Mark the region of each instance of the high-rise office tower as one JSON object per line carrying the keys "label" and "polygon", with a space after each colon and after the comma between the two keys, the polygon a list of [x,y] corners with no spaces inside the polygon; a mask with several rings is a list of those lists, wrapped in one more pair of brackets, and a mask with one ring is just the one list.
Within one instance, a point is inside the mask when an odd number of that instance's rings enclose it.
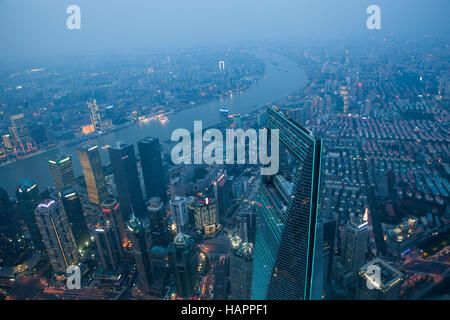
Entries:
{"label": "high-rise office tower", "polygon": [[258,195],[259,209],[254,250],[254,264],[252,284],[252,299],[272,299],[276,300],[291,299],[295,300],[320,299],[322,291],[322,275],[319,269],[321,263],[317,263],[322,255],[321,244],[321,228],[318,212],[319,198],[322,145],[321,140],[316,138],[313,133],[291,120],[277,108],[268,107],[267,127],[273,135],[278,135],[279,141],[298,161],[299,167],[295,178],[292,184],[285,181],[280,174],[270,179],[266,179],[261,183]]}
{"label": "high-rise office tower", "polygon": [[121,210],[125,220],[128,220],[132,212],[141,219],[146,216],[145,204],[142,192],[138,173],[135,153],[132,145],[120,141],[108,149],[111,162],[111,169],[114,176],[114,180],[116,185],[118,198],[121,206]]}
{"label": "high-rise office tower", "polygon": [[0,187],[0,265],[4,266],[17,265],[18,262],[23,262],[17,260],[26,250],[26,245],[22,238],[20,227],[14,214],[12,204],[6,191]]}
{"label": "high-rise office tower", "polygon": [[85,146],[77,149],[77,153],[80,161],[83,172],[88,194],[89,201],[95,204],[99,205],[109,196],[108,193],[106,183],[99,151],[98,146]]}
{"label": "high-rise office tower", "polygon": [[223,176],[221,176],[218,180],[215,186],[217,189],[217,197],[219,216],[222,218],[226,217],[230,210],[232,202],[232,183],[227,177]]}
{"label": "high-rise office tower", "polygon": [[151,262],[153,282],[152,283],[152,290],[151,294],[158,297],[164,298],[166,291],[166,286],[170,276],[169,272],[168,255],[168,247],[153,246],[150,251]]}
{"label": "high-rise office tower", "polygon": [[11,117],[11,128],[15,138],[19,143],[25,142],[25,141],[30,139],[30,133],[28,125],[26,120],[24,114],[20,114],[12,116]]}
{"label": "high-rise office tower", "polygon": [[60,196],[62,204],[70,225],[72,230],[73,234],[78,250],[82,250],[89,244],[90,238],[90,234],[86,222],[80,198],[77,192],[74,187],[66,187],[60,192]]}
{"label": "high-rise office tower", "polygon": [[127,224],[128,230],[128,236],[131,242],[137,271],[138,281],[138,287],[145,292],[147,293],[151,292],[152,280],[150,258],[150,254],[148,245],[143,227],[140,221],[137,217],[132,214]]}
{"label": "high-rise office tower", "polygon": [[229,114],[229,110],[227,109],[221,109],[219,110],[220,114],[220,122],[222,129],[227,129],[230,124]]}
{"label": "high-rise office tower", "polygon": [[27,179],[22,179],[16,193],[16,197],[18,201],[18,211],[19,215],[23,218],[27,227],[29,235],[31,239],[34,248],[38,250],[43,250],[45,249],[39,229],[36,222],[35,215],[35,210],[39,203],[40,199],[40,194],[39,189],[37,185],[34,181]]}
{"label": "high-rise office tower", "polygon": [[151,234],[152,246],[160,246],[166,249],[171,241],[170,234],[169,235],[166,219],[166,213],[164,209],[164,205],[159,197],[151,197],[149,201],[147,208]]}
{"label": "high-rise office tower", "polygon": [[188,215],[186,202],[186,198],[181,196],[176,196],[175,198],[170,200],[169,205],[170,203],[170,209],[173,216],[173,220],[176,224],[179,232],[184,232],[187,230],[188,226]]}
{"label": "high-rise office tower", "polygon": [[90,116],[92,125],[95,131],[98,132],[102,130],[102,126],[101,117],[99,111],[99,109],[96,103],[96,100],[91,101],[93,102],[87,102],[89,110],[90,110]]}
{"label": "high-rise office tower", "polygon": [[53,269],[56,273],[65,274],[69,266],[74,265],[78,263],[78,255],[74,238],[67,218],[59,203],[57,201],[47,199],[39,204],[35,211],[36,220]]}
{"label": "high-rise office tower", "polygon": [[114,226],[112,220],[108,219],[105,217],[99,217],[98,221],[91,224],[90,229],[94,237],[94,238],[102,267],[107,270],[118,271],[123,257],[122,245],[120,237],[118,230]]}
{"label": "high-rise office tower", "polygon": [[11,138],[12,137],[8,134],[6,134],[2,136],[2,140],[4,147],[8,150],[12,150],[13,148],[13,144]]}
{"label": "high-rise office tower", "polygon": [[146,192],[147,198],[148,199],[155,196],[160,197],[163,202],[167,201],[166,185],[165,181],[164,172],[161,156],[161,146],[160,148],[159,138],[149,137],[137,142],[140,157],[142,170]]}
{"label": "high-rise office tower", "polygon": [[330,284],[332,279],[331,277],[331,273],[333,258],[335,247],[335,241],[337,226],[337,221],[335,217],[330,214],[326,217],[323,217],[323,262],[323,276],[324,294],[326,298],[328,290]]}
{"label": "high-rise office tower", "polygon": [[368,239],[369,232],[368,229],[368,221],[356,215],[352,215],[349,219],[346,225],[345,229],[342,249],[342,253],[343,263],[346,269],[351,272],[358,272],[361,267],[365,264],[365,255],[367,251]]}
{"label": "high-rise office tower", "polygon": [[175,279],[176,291],[177,295],[185,299],[191,298],[195,296],[198,285],[198,267],[197,254],[194,241],[187,236],[180,232],[171,244],[169,248],[169,267]]}
{"label": "high-rise office tower", "polygon": [[231,240],[232,247],[230,257],[230,274],[231,296],[233,300],[249,300],[251,297],[252,271],[253,265],[253,245],[247,242],[243,242],[239,236],[234,236]]}
{"label": "high-rise office tower", "polygon": [[76,182],[73,168],[71,156],[61,155],[54,155],[48,162],[50,172],[55,190],[59,192],[66,187],[70,187],[75,186]]}
{"label": "high-rise office tower", "polygon": [[117,234],[122,244],[128,240],[127,233],[126,220],[125,220],[121,211],[121,207],[118,201],[114,198],[111,197],[104,200],[101,205],[102,214],[105,220],[110,220],[112,227]]}
{"label": "high-rise office tower", "polygon": [[257,215],[252,206],[248,207],[243,207],[237,214],[238,235],[243,242],[248,242],[253,244],[255,243],[256,229],[256,217]]}
{"label": "high-rise office tower", "polygon": [[215,233],[218,225],[219,224],[217,210],[217,205],[215,199],[206,198],[204,199],[197,199],[195,203],[194,209],[195,211],[194,216],[196,229],[202,232],[207,235]]}

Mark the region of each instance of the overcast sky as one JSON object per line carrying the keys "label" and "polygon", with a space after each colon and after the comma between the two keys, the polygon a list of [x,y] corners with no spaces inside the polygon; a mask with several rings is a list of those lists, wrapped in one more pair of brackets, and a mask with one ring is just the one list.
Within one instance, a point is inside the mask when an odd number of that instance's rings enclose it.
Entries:
{"label": "overcast sky", "polygon": [[[14,0],[0,0],[0,57],[17,57],[38,55],[57,54],[120,51],[140,49],[161,49],[179,47],[213,46],[253,41],[270,41],[297,38],[308,39],[317,36],[324,39],[340,35],[353,38],[370,37],[371,33],[393,33],[421,37],[426,33],[449,33],[450,24],[448,17],[450,10],[450,0],[233,0],[222,1],[216,0]],[[366,26],[366,8],[373,3],[381,7],[381,18],[382,30],[369,31]],[[67,14],[65,9],[72,4],[78,5],[81,9],[81,30],[67,30],[66,25]]]}

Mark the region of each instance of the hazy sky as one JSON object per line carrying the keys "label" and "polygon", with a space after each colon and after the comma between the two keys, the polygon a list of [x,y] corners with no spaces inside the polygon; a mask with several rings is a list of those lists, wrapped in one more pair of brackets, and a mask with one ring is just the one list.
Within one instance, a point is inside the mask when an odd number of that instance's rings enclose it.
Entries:
{"label": "hazy sky", "polygon": [[[15,0],[0,0],[0,57],[16,57],[37,55],[96,52],[121,51],[137,49],[161,49],[173,47],[220,45],[251,41],[268,41],[319,36],[325,38],[341,35],[349,37],[369,37],[377,32],[386,34],[392,32],[421,37],[426,33],[439,32],[448,34],[450,27],[448,16],[450,9],[450,0],[233,0],[222,1],[216,0]],[[366,27],[366,8],[373,3],[381,7],[381,18],[382,30],[369,31]],[[66,25],[67,14],[66,9],[71,3],[81,7],[81,30],[67,30]]]}

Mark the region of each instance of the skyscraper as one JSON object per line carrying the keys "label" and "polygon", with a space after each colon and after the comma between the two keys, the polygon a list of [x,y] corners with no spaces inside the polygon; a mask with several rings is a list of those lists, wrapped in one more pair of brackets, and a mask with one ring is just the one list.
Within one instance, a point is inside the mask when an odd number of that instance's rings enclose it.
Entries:
{"label": "skyscraper", "polygon": [[121,210],[125,220],[128,220],[133,211],[140,219],[146,216],[145,204],[140,184],[137,168],[136,156],[132,145],[120,141],[108,149],[111,162],[111,169],[114,176],[114,180],[116,185],[118,198],[121,206]]}
{"label": "skyscraper", "polygon": [[217,227],[219,223],[218,218],[217,209],[217,205],[215,199],[206,198],[204,199],[197,199],[195,205],[195,212],[194,216],[196,229],[207,235],[216,232]]}
{"label": "skyscraper", "polygon": [[342,249],[342,253],[343,263],[346,269],[351,272],[358,272],[361,267],[365,264],[365,255],[367,251],[368,239],[368,221],[356,215],[352,215],[346,224],[344,236]]}
{"label": "skyscraper", "polygon": [[[252,284],[252,299],[291,299],[295,300],[320,299],[322,291],[322,276],[319,272],[319,266],[318,262],[322,254],[320,247],[320,228],[318,210],[322,144],[312,133],[291,120],[277,108],[269,107],[268,112],[267,125],[272,134],[278,134],[279,141],[298,161],[299,167],[293,184],[285,182],[280,174],[261,183],[258,196],[259,208],[256,235],[256,242],[254,248],[254,264]],[[275,195],[277,190],[280,196]],[[290,196],[285,195],[290,192]]]}
{"label": "skyscraper", "polygon": [[96,103],[96,100],[91,101],[93,102],[87,102],[90,113],[91,123],[95,131],[98,132],[102,130],[102,126],[101,117],[99,111],[99,109]]}
{"label": "skyscraper", "polygon": [[186,198],[181,196],[176,196],[175,198],[170,200],[169,205],[170,203],[170,209],[173,216],[173,221],[176,223],[178,231],[180,232],[180,231],[184,232],[187,230],[188,224],[188,215],[186,202]]}
{"label": "skyscraper", "polygon": [[148,199],[155,196],[160,197],[163,202],[167,201],[166,185],[165,182],[164,171],[161,156],[161,146],[160,148],[159,138],[149,137],[137,142],[140,157],[142,170],[146,192],[147,198]]}
{"label": "skyscraper", "polygon": [[25,142],[25,141],[30,139],[30,133],[28,125],[24,115],[23,113],[11,116],[11,128],[15,138],[19,143]]}
{"label": "skyscraper", "polygon": [[176,291],[177,295],[186,299],[194,297],[198,286],[198,265],[196,247],[195,249],[194,241],[187,236],[180,232],[176,237],[173,243],[171,243],[169,250],[169,267],[175,279]]}
{"label": "skyscraper", "polygon": [[19,214],[24,220],[26,225],[33,245],[35,249],[40,250],[44,250],[44,246],[40,232],[36,222],[35,215],[35,210],[39,203],[40,198],[40,194],[39,189],[37,185],[34,181],[27,179],[22,179],[20,183],[21,183],[16,192],[16,196],[18,201],[18,208]]}
{"label": "skyscraper", "polygon": [[105,220],[109,220],[115,233],[116,231],[119,240],[120,239],[121,244],[128,240],[127,233],[126,220],[125,220],[121,211],[121,207],[118,201],[114,198],[111,197],[104,200],[101,205],[101,210]]}
{"label": "skyscraper", "polygon": [[72,230],[73,234],[78,250],[81,250],[87,246],[90,240],[90,234],[86,222],[81,202],[79,195],[76,190],[72,187],[66,187],[61,191],[60,195],[62,204]]}
{"label": "skyscraper", "polygon": [[217,197],[219,217],[224,218],[229,212],[231,207],[232,201],[232,182],[226,177],[225,176],[221,176],[218,180],[215,186],[216,189],[217,187]]}
{"label": "skyscraper", "polygon": [[255,243],[256,227],[256,213],[253,208],[254,207],[248,206],[250,207],[245,207],[240,210],[237,214],[238,235],[243,242],[248,242],[253,244]]}
{"label": "skyscraper", "polygon": [[152,283],[152,279],[149,248],[147,242],[142,224],[138,218],[132,214],[127,224],[128,232],[128,236],[131,242],[137,271],[138,281],[138,287],[145,292],[148,293],[150,292]]}
{"label": "skyscraper", "polygon": [[99,205],[108,197],[108,193],[107,189],[98,146],[85,146],[77,149],[77,153],[80,161],[83,172],[88,194],[89,201],[95,204]]}
{"label": "skyscraper", "polygon": [[123,257],[123,253],[122,249],[120,236],[118,230],[114,226],[112,220],[105,217],[99,217],[98,221],[91,224],[90,229],[94,237],[94,238],[102,267],[107,270],[118,271]]}
{"label": "skyscraper", "polygon": [[168,233],[166,218],[166,213],[164,209],[164,205],[159,197],[151,197],[149,201],[147,208],[151,234],[152,246],[160,246],[166,249],[171,241],[169,231]]}
{"label": "skyscraper", "polygon": [[71,187],[76,184],[74,172],[73,170],[72,159],[70,156],[62,155],[59,154],[52,157],[48,162],[50,172],[55,190],[59,192],[66,187]]}
{"label": "skyscraper", "polygon": [[249,300],[251,297],[252,271],[253,265],[253,245],[247,242],[243,242],[239,236],[234,236],[231,240],[232,247],[230,257],[230,273],[231,295],[233,300]]}
{"label": "skyscraper", "polygon": [[20,227],[14,214],[12,204],[7,193],[4,189],[0,188],[0,266],[8,266],[17,265],[19,261],[16,260],[26,251],[26,245],[22,238]]}
{"label": "skyscraper", "polygon": [[69,265],[74,265],[78,263],[78,255],[74,238],[73,237],[71,228],[66,216],[59,203],[55,200],[51,200],[47,199],[38,205],[35,211],[36,219],[40,232],[48,254],[51,265],[56,273],[65,274]]}

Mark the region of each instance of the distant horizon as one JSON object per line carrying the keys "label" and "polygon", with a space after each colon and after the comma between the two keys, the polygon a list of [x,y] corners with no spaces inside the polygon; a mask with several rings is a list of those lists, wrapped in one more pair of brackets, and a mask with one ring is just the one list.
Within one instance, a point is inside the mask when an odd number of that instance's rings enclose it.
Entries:
{"label": "distant horizon", "polygon": [[[375,2],[366,0],[355,2],[351,0],[334,1],[326,0],[294,2],[286,0],[250,2],[242,3],[236,0],[221,3],[217,1],[195,0],[188,2],[177,0],[143,3],[137,0],[130,0],[125,3],[111,3],[105,0],[89,1],[85,0],[69,1],[42,0],[38,2],[32,2],[21,0],[5,0],[0,3],[0,43],[2,47],[0,58],[9,60],[29,60],[30,57],[69,56],[92,54],[105,54],[109,51],[119,52],[136,51],[165,51],[183,48],[223,47],[259,43],[326,40],[340,38],[347,40],[357,40],[395,36],[420,39],[426,34],[435,35],[444,32],[450,28],[450,23],[445,13],[450,11],[450,2],[446,0],[435,0],[432,7],[420,0],[398,1],[379,0]],[[367,30],[366,21],[369,16],[366,12],[367,7],[373,4],[379,5],[381,12],[381,30]],[[81,10],[81,30],[69,30],[66,26],[66,20],[70,15],[66,13],[67,6],[77,4]]]}

